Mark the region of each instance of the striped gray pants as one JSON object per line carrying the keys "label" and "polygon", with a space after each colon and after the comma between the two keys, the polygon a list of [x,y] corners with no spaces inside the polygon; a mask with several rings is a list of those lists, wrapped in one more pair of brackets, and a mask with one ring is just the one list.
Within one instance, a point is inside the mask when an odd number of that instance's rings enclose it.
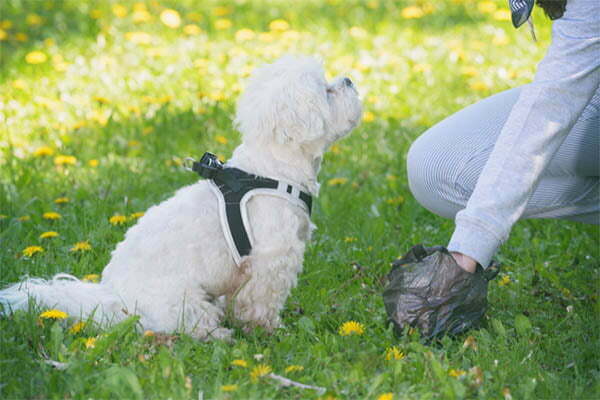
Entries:
{"label": "striped gray pants", "polygon": [[[421,135],[411,146],[407,159],[409,186],[416,199],[426,208],[438,215],[453,219],[458,211],[464,208],[476,185],[478,178],[511,111],[519,96],[520,88],[515,88],[497,94],[469,106],[440,122]],[[553,158],[528,202],[522,218],[561,218],[596,224],[600,224],[600,90],[594,96]]]}

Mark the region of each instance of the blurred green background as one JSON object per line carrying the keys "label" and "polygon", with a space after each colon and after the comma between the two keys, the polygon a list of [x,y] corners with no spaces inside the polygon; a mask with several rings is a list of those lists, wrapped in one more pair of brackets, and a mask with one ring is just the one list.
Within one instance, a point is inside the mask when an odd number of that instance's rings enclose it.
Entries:
{"label": "blurred green background", "polygon": [[[283,312],[285,327],[270,336],[258,330],[247,334],[236,328],[236,343],[198,343],[183,335],[172,338],[139,335],[131,324],[106,331],[91,326],[76,332],[74,320],[44,321],[38,316],[42,308],[0,319],[0,397],[7,398],[197,398],[305,398],[319,398],[315,392],[282,388],[265,379],[254,381],[250,373],[259,363],[305,383],[327,387],[325,398],[433,399],[438,398],[594,398],[598,393],[598,228],[556,221],[521,221],[498,256],[504,270],[491,287],[489,317],[483,329],[429,348],[420,344],[416,333],[398,339],[388,328],[380,296],[390,261],[416,243],[445,244],[454,224],[425,211],[411,196],[406,180],[405,157],[411,142],[427,128],[461,108],[491,94],[529,82],[550,41],[550,23],[537,8],[533,15],[539,42],[533,41],[526,27],[513,30],[506,1],[445,0],[433,1],[351,0],[97,1],[1,0],[0,5],[0,284],[7,285],[25,275],[47,277],[62,271],[95,280],[126,231],[147,208],[171,196],[175,189],[198,180],[180,167],[183,158],[211,151],[226,159],[241,139],[231,125],[237,96],[254,67],[289,53],[315,55],[323,60],[329,79],[340,74],[350,76],[359,88],[365,111],[362,125],[327,153],[319,179],[323,184],[312,218],[319,228],[306,254],[305,269]],[[340,326],[351,319],[364,324],[363,335],[339,336]],[[47,358],[69,364],[67,370],[57,370],[43,362]],[[388,356],[392,345],[403,357]],[[230,364],[242,358],[249,368]]]}

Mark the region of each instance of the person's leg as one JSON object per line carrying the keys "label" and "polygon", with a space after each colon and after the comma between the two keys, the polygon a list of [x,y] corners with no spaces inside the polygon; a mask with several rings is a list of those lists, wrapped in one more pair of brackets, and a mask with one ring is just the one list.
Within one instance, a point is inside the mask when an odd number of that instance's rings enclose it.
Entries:
{"label": "person's leg", "polygon": [[[519,95],[520,89],[516,88],[497,94],[465,108],[435,125],[418,138],[412,145],[407,158],[409,185],[414,196],[424,207],[437,214],[447,218],[453,218],[457,212],[464,208],[476,184],[481,171],[508,116]],[[553,159],[528,203],[523,218],[562,218],[591,223],[600,223],[599,169],[600,157],[600,90],[586,109]]]}

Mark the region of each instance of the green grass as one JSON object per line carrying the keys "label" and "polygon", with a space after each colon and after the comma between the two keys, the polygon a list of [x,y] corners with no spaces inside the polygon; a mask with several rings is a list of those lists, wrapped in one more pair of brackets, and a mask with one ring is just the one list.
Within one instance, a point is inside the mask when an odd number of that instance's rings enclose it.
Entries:
{"label": "green grass", "polygon": [[[110,216],[137,213],[171,196],[174,190],[198,179],[180,168],[181,159],[211,150],[227,158],[240,139],[231,126],[234,103],[248,71],[285,53],[320,54],[330,77],[347,73],[358,85],[368,113],[361,127],[327,154],[320,177],[323,187],[312,218],[319,227],[306,254],[305,269],[283,312],[285,327],[270,335],[259,330],[246,334],[236,328],[235,343],[199,343],[186,336],[146,338],[135,329],[135,317],[107,331],[88,325],[79,333],[69,332],[76,320],[53,321],[39,319],[40,308],[0,319],[0,398],[199,398],[199,391],[207,398],[318,398],[314,391],[280,387],[269,379],[252,380],[249,373],[256,364],[268,364],[274,372],[298,381],[328,388],[324,398],[373,399],[391,391],[396,399],[488,398],[493,399],[588,399],[600,397],[598,292],[599,284],[598,228],[559,221],[520,221],[496,258],[503,264],[502,278],[491,283],[487,319],[483,329],[429,346],[421,345],[417,334],[396,338],[386,324],[381,294],[390,261],[416,243],[445,244],[454,225],[422,209],[412,197],[406,183],[405,156],[411,142],[428,127],[461,108],[495,92],[529,82],[550,40],[549,23],[536,11],[538,43],[534,43],[525,29],[516,31],[492,9],[505,7],[505,2],[446,1],[424,2],[338,0],[320,1],[213,1],[146,1],[151,21],[133,23],[134,2],[122,2],[128,14],[120,19],[112,12],[114,1],[45,1],[5,0],[0,3],[0,191],[0,284],[7,285],[25,275],[47,277],[56,273],[99,274],[133,220],[120,227],[109,224]],[[343,337],[337,333],[341,324],[351,319],[365,325],[364,335]],[[166,7],[176,9],[183,20],[178,28],[167,28],[158,17]],[[405,19],[402,11],[414,4],[426,12],[421,18]],[[385,360],[385,351],[395,345],[406,355],[402,360]],[[266,33],[275,18],[289,22],[287,31]],[[41,50],[48,58],[40,64],[26,63],[26,55]],[[54,166],[57,155],[75,156],[75,165]],[[29,245],[42,245],[45,251],[26,258],[21,252]],[[252,29],[256,36],[246,42],[235,38],[241,28]],[[79,253],[69,251],[79,241],[88,241],[92,250]],[[195,36],[183,33],[186,24],[196,24],[203,32]],[[69,365],[59,371],[43,362],[44,357]],[[229,19],[233,26],[221,30],[214,26],[219,17]],[[131,43],[129,32],[144,32],[151,36],[132,36],[148,44]],[[48,210],[63,216],[54,222],[41,217]],[[36,157],[36,150],[47,145],[54,154]],[[247,369],[230,365],[235,358],[247,361]],[[39,239],[46,230],[60,233],[57,238]],[[331,178],[347,178],[346,184],[327,185]],[[302,371],[284,372],[289,365],[304,366]],[[69,203],[54,204],[55,198],[68,196]],[[238,385],[236,391],[224,392],[222,385]],[[477,346],[462,346],[470,334]],[[87,339],[96,338],[95,347],[85,347]]]}

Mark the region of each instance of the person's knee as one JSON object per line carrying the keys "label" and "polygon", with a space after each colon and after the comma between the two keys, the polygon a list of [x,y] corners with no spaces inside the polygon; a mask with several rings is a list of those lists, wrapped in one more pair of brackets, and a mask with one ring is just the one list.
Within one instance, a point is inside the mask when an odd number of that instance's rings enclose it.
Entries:
{"label": "person's knee", "polygon": [[430,135],[436,132],[427,131],[412,144],[407,156],[407,171],[409,187],[416,200],[424,207],[434,213],[447,218],[452,218],[464,206],[453,200],[456,196],[452,193],[454,185],[452,177],[456,167],[453,163],[454,158],[451,150],[445,146],[440,146],[440,142]]}

